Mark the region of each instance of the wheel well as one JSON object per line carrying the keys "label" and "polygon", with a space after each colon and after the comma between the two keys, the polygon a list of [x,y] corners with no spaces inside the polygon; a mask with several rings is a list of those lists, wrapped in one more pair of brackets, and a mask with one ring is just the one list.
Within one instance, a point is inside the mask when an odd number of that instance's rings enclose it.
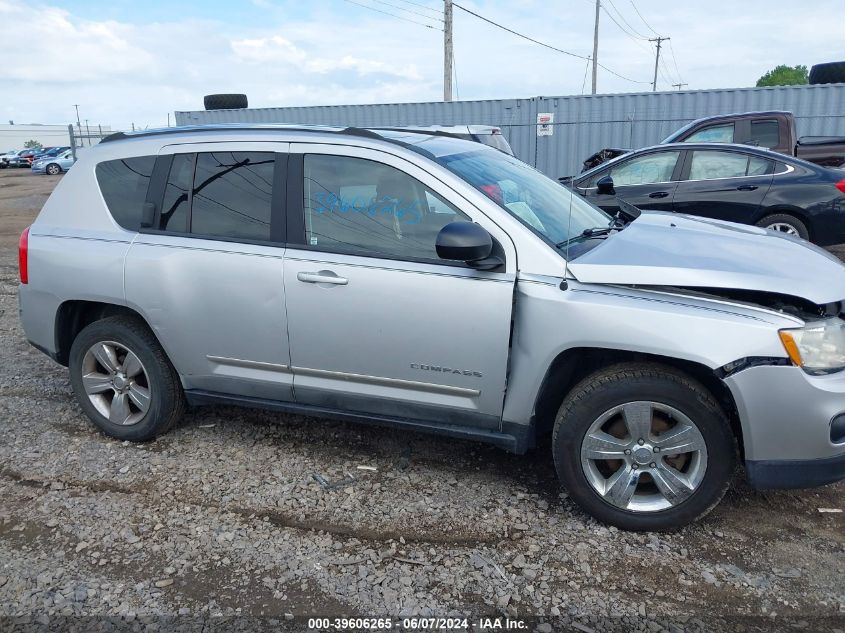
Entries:
{"label": "wheel well", "polygon": [[83,328],[94,322],[110,316],[124,315],[144,319],[136,311],[124,306],[98,302],[74,300],[62,303],[57,311],[55,323],[56,361],[67,367],[71,347],[76,337]]}
{"label": "wheel well", "polygon": [[547,371],[540,388],[535,404],[533,420],[539,442],[546,441],[551,435],[556,415],[565,397],[576,384],[586,376],[611,365],[623,362],[652,362],[669,366],[681,371],[700,382],[713,396],[720,405],[730,422],[732,430],[740,447],[741,454],[744,454],[742,431],[736,404],[729,389],[713,370],[704,365],[690,361],[657,355],[621,350],[594,348],[575,348],[561,352],[554,360]]}
{"label": "wheel well", "polygon": [[791,207],[771,207],[765,209],[756,221],[756,223],[767,217],[773,215],[790,215],[801,221],[807,229],[809,236],[812,239],[814,235],[813,227],[809,219],[802,209]]}

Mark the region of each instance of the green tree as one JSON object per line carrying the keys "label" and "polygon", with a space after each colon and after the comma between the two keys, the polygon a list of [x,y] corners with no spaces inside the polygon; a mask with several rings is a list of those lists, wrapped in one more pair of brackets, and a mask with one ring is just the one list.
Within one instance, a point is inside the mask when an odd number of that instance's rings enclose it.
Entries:
{"label": "green tree", "polygon": [[42,147],[41,143],[35,140],[29,140],[24,143],[24,147],[27,149],[38,148]]}
{"label": "green tree", "polygon": [[807,67],[803,65],[789,66],[781,64],[777,66],[763,75],[756,83],[756,87],[794,85],[803,85],[809,83],[808,71]]}

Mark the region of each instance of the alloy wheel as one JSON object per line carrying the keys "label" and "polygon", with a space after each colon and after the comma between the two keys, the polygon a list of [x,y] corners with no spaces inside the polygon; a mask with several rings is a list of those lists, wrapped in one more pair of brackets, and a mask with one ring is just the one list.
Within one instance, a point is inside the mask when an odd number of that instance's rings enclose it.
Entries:
{"label": "alloy wheel", "polygon": [[124,345],[111,341],[101,341],[91,346],[85,354],[82,363],[82,383],[89,400],[100,414],[114,424],[126,426],[140,422],[149,410],[151,398],[150,386],[147,372],[137,355]]}
{"label": "alloy wheel", "polygon": [[766,228],[774,231],[783,233],[797,237],[800,237],[800,235],[796,228],[790,224],[786,223],[779,222],[775,222],[766,226]]}
{"label": "alloy wheel", "polygon": [[707,448],[702,433],[692,420],[674,407],[653,401],[636,401],[617,406],[607,411],[592,423],[581,443],[581,466],[591,487],[606,502],[621,509],[637,512],[658,512],[681,504],[695,492],[703,480],[707,467]]}

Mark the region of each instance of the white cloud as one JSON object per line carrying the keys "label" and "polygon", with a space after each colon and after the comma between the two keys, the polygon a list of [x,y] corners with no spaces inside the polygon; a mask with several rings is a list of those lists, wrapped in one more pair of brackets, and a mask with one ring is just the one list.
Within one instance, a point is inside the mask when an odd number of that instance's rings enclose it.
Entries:
{"label": "white cloud", "polygon": [[[25,2],[0,1],[0,41],[5,42],[0,70],[0,121],[59,123],[76,120],[72,104],[79,103],[83,119],[121,127],[164,124],[168,112],[201,108],[203,94],[218,92],[246,92],[252,106],[436,101],[442,97],[442,35],[438,32],[334,0],[309,5],[273,0],[253,0],[249,10],[267,18],[257,27],[225,21],[211,14],[201,19],[187,17],[173,4],[173,18],[157,22],[84,19],[75,14],[70,2],[59,8],[44,0]],[[749,86],[774,65],[830,61],[841,40],[838,24],[828,16],[838,14],[836,0],[819,0],[796,11],[789,0],[749,0],[740,7],[732,3],[667,3],[663,0],[636,0],[636,5],[659,33],[671,36],[681,75],[690,88]],[[544,49],[495,28],[455,9],[455,46],[459,96],[463,99],[505,98],[580,93],[584,83],[586,62]],[[565,8],[538,0],[509,3],[486,0],[463,0],[466,6],[514,29],[581,56],[591,53],[592,11],[586,0],[571,0]],[[599,60],[623,76],[649,82],[654,68],[650,44],[628,38],[602,13]],[[646,91],[651,86],[627,82],[599,69],[599,92]],[[670,49],[664,48],[665,61],[658,87],[666,89],[677,80]],[[614,3],[642,33],[648,32],[626,1]]]}

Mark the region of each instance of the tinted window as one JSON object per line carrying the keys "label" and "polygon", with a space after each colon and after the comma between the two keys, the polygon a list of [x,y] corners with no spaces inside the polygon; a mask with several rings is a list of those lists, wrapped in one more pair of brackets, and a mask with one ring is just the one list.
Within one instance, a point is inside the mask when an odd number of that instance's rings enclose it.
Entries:
{"label": "tinted window", "polygon": [[99,163],[95,170],[98,183],[110,213],[119,225],[130,230],[138,230],[140,226],[141,209],[146,197],[151,174],[155,161],[155,155],[113,160]]}
{"label": "tinted window", "polygon": [[615,186],[646,184],[671,181],[672,176],[679,153],[678,151],[669,151],[648,154],[625,161],[613,167],[610,171],[610,175],[613,179]]}
{"label": "tinted window", "polygon": [[213,153],[201,153],[197,155],[191,213],[191,233],[202,235],[253,240],[270,240],[271,201],[274,165],[274,154],[250,152],[217,152]]}
{"label": "tinted window", "polygon": [[760,146],[768,148],[773,148],[778,145],[779,137],[779,125],[777,120],[762,120],[760,121],[751,121],[751,127],[750,140]]}
{"label": "tinted window", "polygon": [[189,198],[194,168],[194,154],[175,154],[173,158],[165,190],[161,211],[159,229],[177,232],[188,232],[188,220]]}
{"label": "tinted window", "polygon": [[772,161],[763,158],[732,152],[710,151],[694,151],[692,158],[689,177],[690,180],[702,180],[740,177],[748,175],[762,175],[770,172]]}
{"label": "tinted window", "polygon": [[326,250],[337,250],[375,256],[399,257],[405,259],[437,259],[435,240],[440,228],[453,221],[465,221],[470,219],[417,180],[394,168],[370,160],[326,155],[306,155],[304,159],[304,201],[306,244]]}
{"label": "tinted window", "polygon": [[734,140],[734,123],[725,124],[710,126],[697,131],[684,140],[684,142],[719,142],[732,143]]}

